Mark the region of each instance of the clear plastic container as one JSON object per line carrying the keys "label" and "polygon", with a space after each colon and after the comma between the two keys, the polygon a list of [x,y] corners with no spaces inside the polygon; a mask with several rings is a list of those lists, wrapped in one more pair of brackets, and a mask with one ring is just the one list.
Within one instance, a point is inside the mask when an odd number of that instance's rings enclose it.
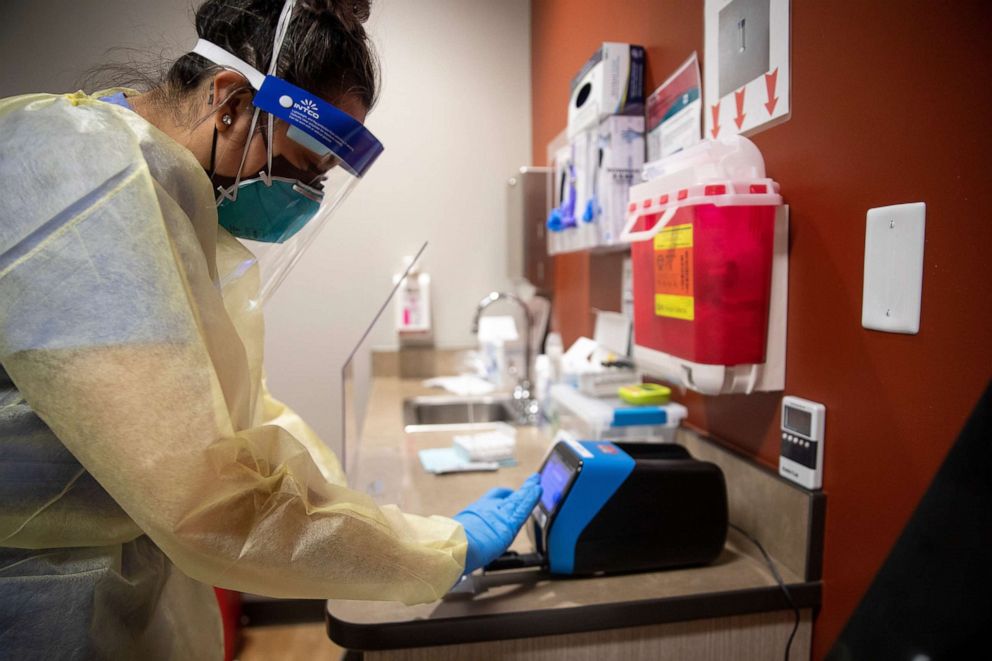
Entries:
{"label": "clear plastic container", "polygon": [[687,415],[687,408],[674,402],[663,406],[651,406],[633,407],[616,398],[596,398],[585,395],[568,385],[558,384],[551,387],[551,398],[558,427],[572,433],[580,440],[604,440],[650,442],[674,442],[676,430]]}

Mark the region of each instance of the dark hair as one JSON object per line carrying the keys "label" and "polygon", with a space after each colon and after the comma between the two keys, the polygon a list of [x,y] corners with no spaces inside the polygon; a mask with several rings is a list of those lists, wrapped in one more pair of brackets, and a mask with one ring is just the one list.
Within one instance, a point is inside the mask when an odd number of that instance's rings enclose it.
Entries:
{"label": "dark hair", "polygon": [[[378,93],[378,63],[363,24],[370,14],[370,0],[299,0],[295,6],[279,55],[276,75],[299,87],[324,95],[332,102],[346,95],[356,95],[369,110],[374,104]],[[228,51],[264,73],[268,72],[277,23],[285,0],[207,0],[196,10],[195,23],[198,36]],[[168,101],[181,101],[219,67],[196,53],[186,53],[172,64],[158,88]]]}

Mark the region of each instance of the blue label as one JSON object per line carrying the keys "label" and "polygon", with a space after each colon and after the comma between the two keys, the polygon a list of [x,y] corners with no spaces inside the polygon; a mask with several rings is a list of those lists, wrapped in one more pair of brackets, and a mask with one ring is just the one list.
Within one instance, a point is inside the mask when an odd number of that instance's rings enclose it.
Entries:
{"label": "blue label", "polygon": [[613,427],[641,425],[662,425],[668,422],[667,409],[662,406],[636,406],[636,407],[615,408],[612,424]]}
{"label": "blue label", "polygon": [[303,131],[333,152],[350,172],[361,178],[383,151],[383,146],[363,124],[319,97],[274,76],[266,76],[253,101],[255,106],[281,119]]}

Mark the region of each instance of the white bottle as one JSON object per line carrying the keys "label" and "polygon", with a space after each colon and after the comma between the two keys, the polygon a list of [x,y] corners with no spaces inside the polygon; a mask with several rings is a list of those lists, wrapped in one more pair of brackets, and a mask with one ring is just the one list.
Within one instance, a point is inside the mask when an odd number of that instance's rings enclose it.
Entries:
{"label": "white bottle", "polygon": [[549,357],[545,354],[541,354],[536,357],[534,365],[534,397],[539,403],[542,410],[547,410],[547,405],[550,393],[551,379],[551,362]]}
{"label": "white bottle", "polygon": [[549,359],[550,379],[550,383],[554,384],[560,382],[562,375],[562,359],[564,352],[562,339],[560,334],[556,332],[552,332],[547,335],[545,343],[545,353]]}
{"label": "white bottle", "polygon": [[481,351],[483,359],[485,378],[493,384],[498,389],[503,389],[507,384],[507,370],[505,346],[502,340],[491,339],[481,343]]}

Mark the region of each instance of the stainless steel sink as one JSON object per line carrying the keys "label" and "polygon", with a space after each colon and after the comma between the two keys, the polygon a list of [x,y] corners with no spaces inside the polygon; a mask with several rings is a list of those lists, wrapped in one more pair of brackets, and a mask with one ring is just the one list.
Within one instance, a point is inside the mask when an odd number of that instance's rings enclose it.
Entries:
{"label": "stainless steel sink", "polygon": [[516,418],[510,398],[489,396],[477,397],[433,396],[420,396],[406,399],[403,403],[404,425],[440,425],[503,422],[513,424]]}

